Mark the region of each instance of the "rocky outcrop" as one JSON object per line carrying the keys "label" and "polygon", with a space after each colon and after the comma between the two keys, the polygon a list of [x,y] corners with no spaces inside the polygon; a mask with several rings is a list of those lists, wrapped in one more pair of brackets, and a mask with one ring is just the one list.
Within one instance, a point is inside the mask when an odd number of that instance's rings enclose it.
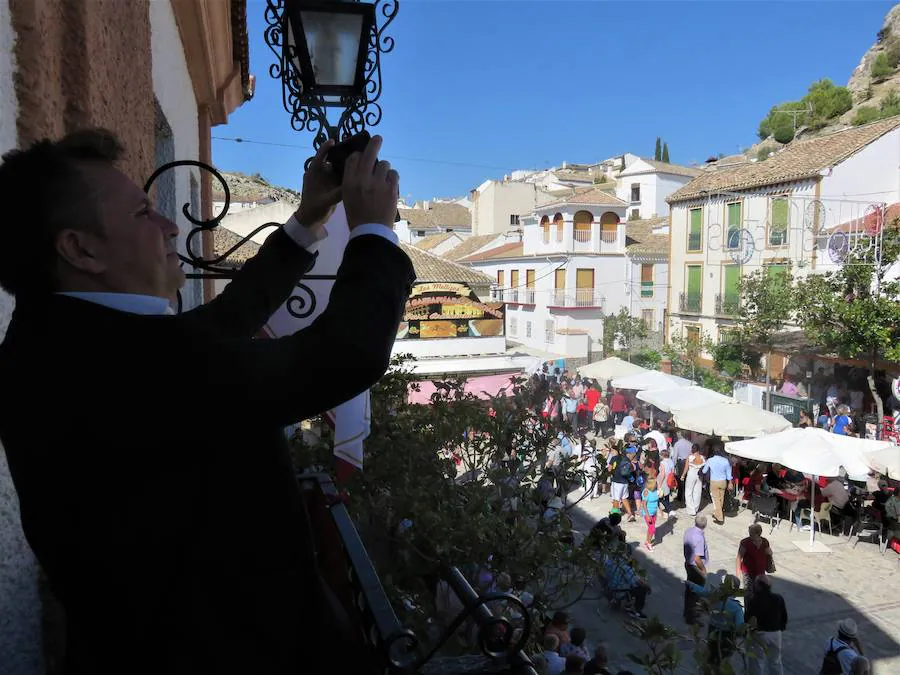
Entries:
{"label": "rocky outcrop", "polygon": [[[271,185],[258,174],[251,176],[238,172],[222,172],[228,186],[232,201],[260,201],[269,198],[275,201],[285,201],[299,204],[300,196],[296,191],[286,188]],[[223,194],[216,180],[213,180],[213,199],[223,198]]]}
{"label": "rocky outcrop", "polygon": [[[871,74],[872,65],[879,54],[884,52],[887,44],[893,40],[900,40],[900,3],[891,9],[886,16],[877,40],[865,53],[849,79],[847,87],[853,95],[855,104],[866,102],[869,89],[873,84]],[[889,89],[900,82],[900,75],[895,74],[884,82],[873,86],[879,89]]]}

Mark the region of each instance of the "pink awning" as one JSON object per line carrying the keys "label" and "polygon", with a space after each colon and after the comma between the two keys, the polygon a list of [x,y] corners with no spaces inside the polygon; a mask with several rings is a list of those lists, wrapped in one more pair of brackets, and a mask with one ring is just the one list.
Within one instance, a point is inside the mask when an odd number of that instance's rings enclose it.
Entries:
{"label": "pink awning", "polygon": [[[502,389],[507,388],[507,393],[512,393],[512,377],[524,377],[520,374],[506,374],[504,375],[490,375],[468,378],[464,386],[465,391],[483,399],[498,395]],[[413,404],[429,404],[431,396],[437,391],[433,381],[427,380],[419,383],[420,391],[410,391],[409,402]]]}

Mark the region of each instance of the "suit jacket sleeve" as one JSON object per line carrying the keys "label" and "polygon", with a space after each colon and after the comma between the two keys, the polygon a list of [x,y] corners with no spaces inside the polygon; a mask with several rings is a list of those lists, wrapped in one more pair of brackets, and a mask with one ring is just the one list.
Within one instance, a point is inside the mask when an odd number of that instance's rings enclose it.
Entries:
{"label": "suit jacket sleeve", "polygon": [[221,340],[207,333],[204,347],[205,379],[213,391],[226,391],[232,408],[259,420],[285,425],[321,413],[354,396],[378,381],[387,369],[394,340],[414,278],[412,264],[401,248],[379,236],[365,235],[352,239],[347,247],[326,309],[311,325],[289,336],[260,340]]}
{"label": "suit jacket sleeve", "polygon": [[224,337],[239,338],[250,338],[256,336],[271,316],[289,297],[299,279],[310,271],[315,262],[315,256],[292,240],[283,230],[279,229],[268,237],[256,255],[245,263],[240,271],[220,295],[208,303],[182,315],[186,322],[200,324]]}

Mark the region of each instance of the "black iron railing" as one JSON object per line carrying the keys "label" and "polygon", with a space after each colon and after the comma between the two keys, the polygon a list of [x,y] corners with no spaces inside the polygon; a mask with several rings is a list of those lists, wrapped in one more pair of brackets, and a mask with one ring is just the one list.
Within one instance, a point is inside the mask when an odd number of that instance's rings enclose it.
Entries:
{"label": "black iron railing", "polygon": [[722,317],[734,317],[738,315],[740,304],[740,297],[737,295],[719,293],[715,295],[715,315]]}
{"label": "black iron railing", "polygon": [[679,311],[683,313],[692,313],[699,314],[701,310],[702,300],[701,294],[681,293],[679,299]]}

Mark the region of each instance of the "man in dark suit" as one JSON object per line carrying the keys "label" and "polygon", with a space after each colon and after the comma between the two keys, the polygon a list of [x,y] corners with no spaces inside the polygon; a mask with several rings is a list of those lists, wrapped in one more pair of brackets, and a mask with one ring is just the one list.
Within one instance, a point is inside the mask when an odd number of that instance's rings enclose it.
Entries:
{"label": "man in dark suit", "polygon": [[[392,232],[400,179],[387,162],[377,161],[381,138],[347,160],[342,187],[332,176],[322,147],[305,175],[301,207],[282,229],[273,233],[222,294],[209,304],[177,316],[168,311],[169,301],[184,279],[175,250],[177,226],[155,211],[144,193],[113,165],[122,149],[110,133],[92,130],[6,154],[0,170],[0,202],[22,205],[21,218],[10,213],[0,253],[0,285],[16,296],[17,307],[0,351],[0,378],[11,402],[0,410],[0,432],[20,500],[23,528],[66,613],[66,673],[256,673],[271,675],[322,672],[336,633],[328,623],[307,520],[283,436],[283,426],[331,408],[375,383],[386,370],[394,338],[413,279],[413,269]],[[324,223],[342,198],[352,234],[326,310],[308,329],[278,340],[252,339],[315,261],[305,247],[322,236]]]}

